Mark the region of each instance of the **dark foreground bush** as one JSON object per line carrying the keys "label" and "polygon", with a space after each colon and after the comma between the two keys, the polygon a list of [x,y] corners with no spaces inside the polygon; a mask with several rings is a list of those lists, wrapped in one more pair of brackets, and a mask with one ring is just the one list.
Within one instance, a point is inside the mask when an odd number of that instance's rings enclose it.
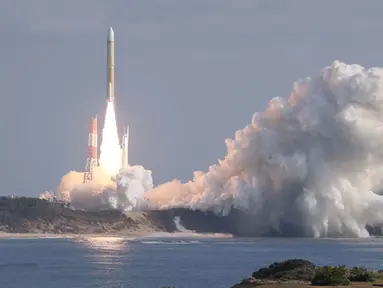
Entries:
{"label": "dark foreground bush", "polygon": [[326,266],[318,268],[311,282],[312,285],[324,286],[328,286],[349,285],[350,281],[348,277],[348,269],[344,266],[337,266],[333,267],[329,266]]}
{"label": "dark foreground bush", "polygon": [[348,278],[350,281],[357,282],[371,282],[375,280],[375,276],[373,272],[368,270],[365,268],[358,267],[354,267],[350,269],[349,270]]}
{"label": "dark foreground bush", "polygon": [[290,259],[283,262],[276,262],[270,265],[266,268],[262,268],[252,274],[252,278],[263,279],[271,279],[284,281],[293,280],[297,280],[310,282],[313,277],[314,277],[315,273],[315,265],[309,261],[301,259]]}
{"label": "dark foreground bush", "polygon": [[252,278],[249,278],[232,287],[260,286],[260,285],[280,283],[282,282],[292,284],[301,283],[310,283],[316,286],[331,286],[348,285],[352,282],[369,282],[383,280],[383,270],[375,271],[360,267],[347,268],[346,266],[316,266],[309,261],[301,259],[291,259],[281,262],[276,262],[266,267],[259,269],[252,274]]}

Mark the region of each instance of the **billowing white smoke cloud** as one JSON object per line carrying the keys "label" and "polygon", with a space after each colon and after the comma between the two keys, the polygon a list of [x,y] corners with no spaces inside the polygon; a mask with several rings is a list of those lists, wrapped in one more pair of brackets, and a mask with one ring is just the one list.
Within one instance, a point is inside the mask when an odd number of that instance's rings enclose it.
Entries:
{"label": "billowing white smoke cloud", "polygon": [[347,235],[367,236],[366,224],[375,224],[383,221],[383,197],[378,195],[382,186],[383,172],[383,69],[375,68],[367,70],[357,65],[348,65],[335,61],[331,66],[324,68],[315,78],[308,78],[294,83],[293,90],[288,98],[273,98],[265,112],[254,114],[251,124],[235,133],[235,140],[226,140],[228,150],[225,159],[218,164],[210,167],[207,173],[196,172],[193,181],[183,184],[176,180],[159,186],[145,195],[151,202],[164,209],[171,207],[185,207],[195,209],[212,210],[220,214],[227,214],[234,207],[253,215],[248,222],[254,230],[269,227],[278,230],[284,225],[293,225],[300,229],[300,233],[311,237]]}
{"label": "billowing white smoke cloud", "polygon": [[150,170],[146,170],[141,166],[137,165],[135,166],[131,166],[124,169],[121,169],[117,176],[117,191],[115,199],[111,198],[112,202],[110,203],[115,203],[116,208],[120,209],[124,211],[140,210],[144,210],[148,208],[149,203],[144,197],[145,192],[153,189],[153,181]]}
{"label": "billowing white smoke cloud", "polygon": [[116,182],[113,181],[104,174],[105,170],[101,167],[97,167],[94,171],[94,180],[87,183],[83,183],[83,173],[71,171],[63,177],[55,192],[46,192],[41,194],[40,198],[51,200],[55,200],[64,201],[70,203],[73,208],[78,209],[108,209],[113,208],[125,211],[140,210],[145,210],[149,208],[149,203],[144,197],[144,193],[153,188],[153,182],[150,170],[146,170],[141,166],[137,165],[122,169],[117,175]]}

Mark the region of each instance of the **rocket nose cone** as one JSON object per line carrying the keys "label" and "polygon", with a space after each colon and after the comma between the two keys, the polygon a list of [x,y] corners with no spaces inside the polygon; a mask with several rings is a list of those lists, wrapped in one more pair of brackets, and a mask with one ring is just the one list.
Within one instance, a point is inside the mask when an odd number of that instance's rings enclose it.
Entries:
{"label": "rocket nose cone", "polygon": [[110,27],[108,33],[108,41],[114,41],[114,32],[112,28],[113,27]]}

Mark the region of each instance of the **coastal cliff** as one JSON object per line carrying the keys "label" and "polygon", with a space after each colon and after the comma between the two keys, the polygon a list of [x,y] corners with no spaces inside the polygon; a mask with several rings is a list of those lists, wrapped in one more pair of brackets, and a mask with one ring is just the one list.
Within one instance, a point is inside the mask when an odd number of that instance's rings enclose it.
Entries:
{"label": "coastal cliff", "polygon": [[103,210],[91,211],[75,210],[69,207],[64,203],[57,203],[48,201],[43,199],[22,197],[18,198],[4,197],[0,197],[0,232],[11,233],[59,234],[144,234],[156,232],[174,232],[178,231],[174,221],[175,217],[180,217],[187,228],[202,233],[220,233],[227,232],[222,220],[211,213],[181,209],[176,209],[159,211],[137,212],[130,212],[124,213],[118,210]]}
{"label": "coastal cliff", "polygon": [[[266,227],[260,230],[259,225],[254,225],[255,218],[238,210],[233,209],[229,215],[220,217],[212,212],[179,208],[173,209],[142,212],[122,212],[118,210],[75,210],[64,203],[52,202],[43,199],[22,197],[0,197],[0,232],[11,233],[78,234],[144,234],[156,232],[174,232],[178,231],[177,225],[174,220],[178,217],[184,228],[199,233],[222,233],[245,237],[260,237],[264,236],[287,237],[305,236],[299,228],[292,225],[281,224],[279,231]],[[381,226],[367,227],[372,235],[382,235]],[[254,227],[259,227],[255,231]]]}
{"label": "coastal cliff", "polygon": [[0,197],[0,231],[11,233],[49,233],[58,234],[71,233],[76,234],[87,233],[91,234],[106,233],[126,233],[160,231],[164,229],[158,221],[154,221],[143,213],[128,216],[116,210],[94,211],[88,211],[74,210],[68,207],[63,203],[53,203],[45,200],[34,198],[26,198],[24,197],[18,198]]}

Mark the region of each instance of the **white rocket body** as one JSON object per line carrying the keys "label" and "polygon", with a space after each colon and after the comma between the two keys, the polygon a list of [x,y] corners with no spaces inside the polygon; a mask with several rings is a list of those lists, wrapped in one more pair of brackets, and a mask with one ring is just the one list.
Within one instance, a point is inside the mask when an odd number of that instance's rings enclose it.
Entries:
{"label": "white rocket body", "polygon": [[114,83],[114,32],[112,28],[110,27],[108,32],[107,45],[107,101],[110,102],[114,102],[115,90]]}

